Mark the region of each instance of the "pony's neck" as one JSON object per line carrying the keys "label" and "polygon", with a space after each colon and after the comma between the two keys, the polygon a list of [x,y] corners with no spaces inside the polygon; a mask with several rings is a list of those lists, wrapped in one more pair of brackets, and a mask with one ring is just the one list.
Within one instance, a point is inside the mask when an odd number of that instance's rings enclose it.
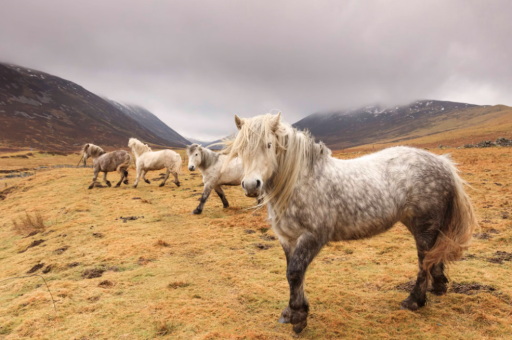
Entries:
{"label": "pony's neck", "polygon": [[198,168],[202,170],[206,170],[217,162],[219,158],[219,155],[212,151],[208,149],[204,149],[200,152],[202,152],[201,162],[198,166]]}

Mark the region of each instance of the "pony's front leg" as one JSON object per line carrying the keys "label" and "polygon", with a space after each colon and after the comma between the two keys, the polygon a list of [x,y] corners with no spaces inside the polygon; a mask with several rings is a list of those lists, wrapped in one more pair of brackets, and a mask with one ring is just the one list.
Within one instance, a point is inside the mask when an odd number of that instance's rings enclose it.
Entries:
{"label": "pony's front leg", "polygon": [[[298,334],[307,326],[307,318],[309,310],[309,303],[304,291],[304,279],[307,268],[311,262],[321,249],[324,243],[311,234],[302,234],[297,241],[296,247],[291,255],[287,255],[288,262],[287,277],[290,289],[290,295],[289,306],[283,311],[279,322],[284,323],[292,323],[294,332]],[[285,249],[285,254],[287,253]]]}
{"label": "pony's front leg", "polygon": [[96,182],[99,171],[100,170],[96,170],[95,168],[94,173],[93,180],[91,184],[88,188],[88,189],[92,189],[94,186],[95,182]]}
{"label": "pony's front leg", "polygon": [[201,214],[203,210],[204,205],[210,194],[212,189],[210,185],[205,185],[203,193],[201,197],[200,202],[196,209],[191,213],[193,214]]}
{"label": "pony's front leg", "polygon": [[111,182],[107,180],[107,172],[104,172],[104,180],[108,186],[109,187],[111,187]]}
{"label": "pony's front leg", "polygon": [[221,186],[216,186],[215,189],[216,192],[221,199],[224,208],[228,208],[229,206],[229,204],[227,200],[224,192]]}
{"label": "pony's front leg", "polygon": [[139,182],[142,171],[139,166],[138,168],[137,166],[137,174],[135,182],[133,187],[136,188],[137,188],[137,186]]}

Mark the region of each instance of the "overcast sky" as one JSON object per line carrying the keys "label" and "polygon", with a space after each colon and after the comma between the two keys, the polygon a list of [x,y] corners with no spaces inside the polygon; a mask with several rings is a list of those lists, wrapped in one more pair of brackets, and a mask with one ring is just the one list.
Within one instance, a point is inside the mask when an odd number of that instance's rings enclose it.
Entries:
{"label": "overcast sky", "polygon": [[374,104],[402,104],[418,99],[438,99],[480,104],[512,104],[512,0],[371,1],[297,1],[234,1],[66,0],[2,0],[0,26],[0,60],[40,70],[73,81],[95,93],[115,100],[142,105],[184,136],[209,140],[224,136],[234,131],[233,115],[251,116],[265,113],[274,108],[280,109],[288,122],[292,123],[312,113]]}

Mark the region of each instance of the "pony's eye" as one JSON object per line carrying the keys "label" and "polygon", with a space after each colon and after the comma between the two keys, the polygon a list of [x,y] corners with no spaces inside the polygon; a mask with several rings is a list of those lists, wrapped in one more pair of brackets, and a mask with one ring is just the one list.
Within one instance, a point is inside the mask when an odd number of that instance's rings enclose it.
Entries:
{"label": "pony's eye", "polygon": [[198,156],[197,152],[195,155],[196,156]]}
{"label": "pony's eye", "polygon": [[269,142],[268,145],[269,150],[270,149],[272,145],[272,142]]}

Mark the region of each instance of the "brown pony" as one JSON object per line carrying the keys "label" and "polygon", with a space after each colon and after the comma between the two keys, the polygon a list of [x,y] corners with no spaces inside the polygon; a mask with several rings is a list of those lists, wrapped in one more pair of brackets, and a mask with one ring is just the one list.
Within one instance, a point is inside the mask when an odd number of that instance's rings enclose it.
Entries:
{"label": "brown pony", "polygon": [[131,163],[132,159],[128,151],[120,150],[106,153],[101,147],[88,143],[83,146],[82,151],[85,164],[87,158],[92,158],[93,160],[94,177],[92,182],[88,189],[92,189],[96,181],[99,172],[104,172],[104,180],[109,187],[111,187],[111,183],[107,179],[107,173],[116,171],[121,174],[121,178],[115,187],[119,187],[123,181],[125,185],[128,184],[128,172],[127,170]]}

